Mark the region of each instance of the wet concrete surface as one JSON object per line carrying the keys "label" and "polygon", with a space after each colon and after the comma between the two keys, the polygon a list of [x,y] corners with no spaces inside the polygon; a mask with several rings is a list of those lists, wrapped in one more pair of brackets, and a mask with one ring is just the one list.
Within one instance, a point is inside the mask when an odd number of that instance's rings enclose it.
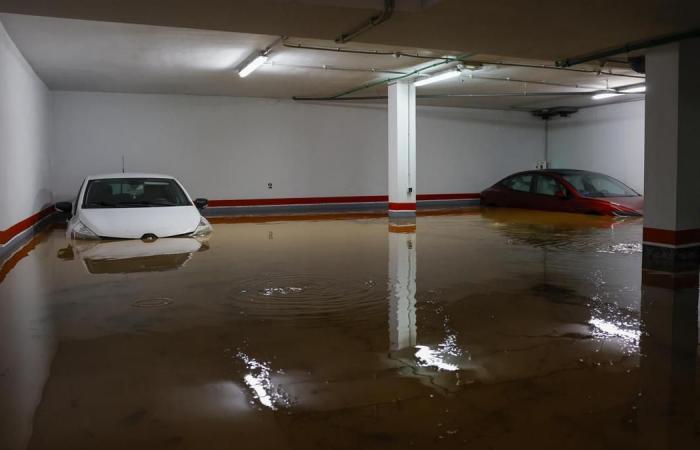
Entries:
{"label": "wet concrete surface", "polygon": [[43,233],[0,271],[0,449],[403,449],[407,448],[536,449],[687,449],[700,447],[697,281],[681,289],[642,285],[641,221],[514,210],[476,209],[453,214],[420,216],[414,227],[390,227],[386,218],[366,215],[333,220],[218,220],[208,242],[185,239],[68,244],[60,228]]}

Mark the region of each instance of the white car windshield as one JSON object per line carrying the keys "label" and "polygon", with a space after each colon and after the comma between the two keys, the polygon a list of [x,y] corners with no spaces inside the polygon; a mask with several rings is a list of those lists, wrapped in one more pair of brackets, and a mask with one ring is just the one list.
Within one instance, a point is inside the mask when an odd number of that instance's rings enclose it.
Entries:
{"label": "white car windshield", "polygon": [[175,180],[166,178],[111,178],[107,179],[97,179],[89,181],[85,193],[82,207],[86,209],[107,208],[165,207],[174,206],[187,206],[191,204],[183,190]]}

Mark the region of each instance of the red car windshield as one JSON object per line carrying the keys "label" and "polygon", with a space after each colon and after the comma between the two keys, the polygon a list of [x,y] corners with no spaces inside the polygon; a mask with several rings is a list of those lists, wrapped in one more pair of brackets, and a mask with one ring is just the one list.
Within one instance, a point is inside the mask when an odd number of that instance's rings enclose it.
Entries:
{"label": "red car windshield", "polygon": [[561,177],[574,187],[581,196],[595,198],[622,197],[634,197],[639,196],[639,194],[619,181],[611,177],[601,174],[584,172],[582,173],[563,174]]}

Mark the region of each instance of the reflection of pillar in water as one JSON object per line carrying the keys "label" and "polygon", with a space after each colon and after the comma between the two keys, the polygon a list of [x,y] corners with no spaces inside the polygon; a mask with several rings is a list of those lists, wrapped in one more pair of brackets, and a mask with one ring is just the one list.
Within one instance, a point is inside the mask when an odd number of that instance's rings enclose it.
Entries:
{"label": "reflection of pillar in water", "polygon": [[390,350],[395,351],[416,345],[416,244],[415,221],[411,223],[393,223],[389,225],[389,251],[388,264],[390,307],[389,306]]}
{"label": "reflection of pillar in water", "polygon": [[639,448],[661,450],[698,448],[694,431],[695,385],[698,336],[698,272],[688,272],[680,274],[645,271],[643,275],[641,316],[642,330],[640,341],[640,397],[638,414]]}

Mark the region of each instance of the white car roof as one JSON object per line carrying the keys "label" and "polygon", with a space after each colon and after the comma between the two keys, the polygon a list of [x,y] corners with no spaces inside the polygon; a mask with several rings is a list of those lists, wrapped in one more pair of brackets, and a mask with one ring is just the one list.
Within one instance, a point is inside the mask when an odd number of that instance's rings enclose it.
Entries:
{"label": "white car roof", "polygon": [[145,173],[127,172],[129,173],[120,173],[104,174],[88,176],[86,179],[89,180],[99,179],[118,178],[157,178],[174,179],[174,177],[170,175],[161,174]]}

